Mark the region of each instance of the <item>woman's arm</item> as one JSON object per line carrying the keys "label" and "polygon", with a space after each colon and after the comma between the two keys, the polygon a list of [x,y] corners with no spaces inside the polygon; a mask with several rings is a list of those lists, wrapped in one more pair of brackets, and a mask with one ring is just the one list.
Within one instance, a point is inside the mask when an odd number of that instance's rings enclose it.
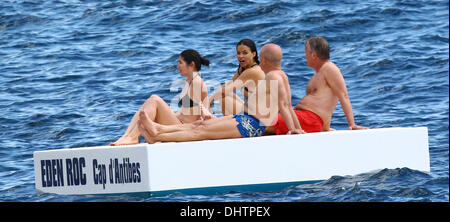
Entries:
{"label": "woman's arm", "polygon": [[237,71],[232,78],[225,83],[212,94],[209,98],[209,106],[211,106],[214,101],[221,98],[225,97],[225,92],[224,87],[228,85],[233,83],[236,79],[238,79],[240,75],[239,74]]}

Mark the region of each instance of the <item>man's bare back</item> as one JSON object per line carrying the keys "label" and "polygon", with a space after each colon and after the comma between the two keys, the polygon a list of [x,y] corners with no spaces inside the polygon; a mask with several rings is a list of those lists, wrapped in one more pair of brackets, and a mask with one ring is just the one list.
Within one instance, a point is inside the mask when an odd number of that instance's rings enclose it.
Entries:
{"label": "man's bare back", "polygon": [[[281,68],[281,62],[282,54],[281,49],[279,46],[272,44],[266,44],[261,51],[261,66],[266,73],[265,81],[261,81],[256,88],[256,92],[250,96],[244,108],[245,112],[252,114],[258,119],[268,126],[272,125],[276,119],[278,112],[282,112],[285,109],[292,107],[291,102],[291,89],[289,83],[288,77]],[[267,62],[264,56],[269,50],[271,55],[276,55],[269,58],[275,61]]]}
{"label": "man's bare back", "polygon": [[[275,119],[280,108],[280,102],[287,104],[291,104],[290,99],[290,87],[287,75],[281,70],[272,70],[266,74],[265,81],[261,81],[257,88],[257,91],[249,98],[247,103],[245,103],[244,111],[253,115],[257,118],[261,120],[265,125],[272,125]],[[261,101],[261,98],[265,99],[265,101]]]}

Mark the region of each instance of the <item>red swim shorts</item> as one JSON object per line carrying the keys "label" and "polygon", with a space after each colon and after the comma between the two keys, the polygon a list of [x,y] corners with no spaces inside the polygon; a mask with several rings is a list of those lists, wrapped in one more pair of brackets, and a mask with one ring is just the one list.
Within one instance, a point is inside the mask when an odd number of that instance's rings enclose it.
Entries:
{"label": "red swim shorts", "polygon": [[[316,114],[310,111],[306,110],[298,110],[294,108],[294,111],[296,114],[302,129],[306,132],[308,133],[313,132],[320,132],[322,131],[323,123],[322,119]],[[280,112],[278,115],[278,119],[277,123],[272,127],[276,129],[276,135],[285,134],[289,131],[284,120],[282,118]]]}

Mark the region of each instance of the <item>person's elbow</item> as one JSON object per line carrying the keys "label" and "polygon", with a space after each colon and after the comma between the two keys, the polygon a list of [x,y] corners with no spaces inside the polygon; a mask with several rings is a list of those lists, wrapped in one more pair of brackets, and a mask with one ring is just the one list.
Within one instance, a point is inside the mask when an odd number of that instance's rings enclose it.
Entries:
{"label": "person's elbow", "polygon": [[348,92],[344,91],[343,91],[336,93],[336,95],[342,103],[343,100],[344,101],[349,101],[349,97]]}
{"label": "person's elbow", "polygon": [[290,106],[289,102],[285,101],[282,101],[278,104],[280,111],[283,110],[289,110]]}

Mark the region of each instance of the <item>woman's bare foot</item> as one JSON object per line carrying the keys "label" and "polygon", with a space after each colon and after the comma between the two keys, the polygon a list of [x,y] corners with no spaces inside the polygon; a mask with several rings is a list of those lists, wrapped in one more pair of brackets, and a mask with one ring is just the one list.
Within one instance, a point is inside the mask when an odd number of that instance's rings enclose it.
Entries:
{"label": "woman's bare foot", "polygon": [[145,138],[145,142],[149,144],[151,144],[156,143],[150,138],[152,138],[148,133],[144,127],[139,120],[138,125],[138,127],[141,132],[141,135]]}
{"label": "woman's bare foot", "polygon": [[139,118],[138,125],[140,130],[146,141],[152,143],[156,142],[154,138],[155,137],[158,135],[158,131],[152,120],[148,118],[145,112],[143,110],[139,112]]}
{"label": "woman's bare foot", "polygon": [[139,138],[132,138],[124,136],[122,137],[116,141],[114,142],[112,142],[108,145],[112,146],[116,146],[129,145],[138,144],[139,142]]}

